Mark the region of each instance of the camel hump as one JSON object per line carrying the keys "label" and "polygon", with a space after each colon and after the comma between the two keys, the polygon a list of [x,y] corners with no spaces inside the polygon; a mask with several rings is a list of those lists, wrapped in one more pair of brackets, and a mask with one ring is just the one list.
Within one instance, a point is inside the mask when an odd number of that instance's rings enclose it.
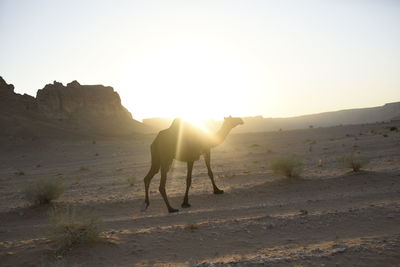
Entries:
{"label": "camel hump", "polygon": [[175,118],[172,123],[170,127],[168,128],[173,129],[177,129],[181,126],[182,122],[183,121],[179,118]]}

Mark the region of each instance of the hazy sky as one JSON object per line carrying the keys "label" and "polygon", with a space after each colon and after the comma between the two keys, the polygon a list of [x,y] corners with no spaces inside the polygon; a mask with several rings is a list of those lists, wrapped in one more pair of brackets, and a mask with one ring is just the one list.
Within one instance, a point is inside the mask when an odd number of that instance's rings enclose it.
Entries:
{"label": "hazy sky", "polygon": [[286,1],[151,1],[47,0],[0,0],[0,74],[7,82],[15,85],[17,92],[35,95],[36,91],[55,80],[65,83],[77,80],[82,84],[101,84],[113,86],[135,118],[188,116],[220,118],[225,115],[263,115],[267,117],[281,117],[358,107],[376,106],[389,102],[400,101],[400,0],[361,1],[344,0]]}

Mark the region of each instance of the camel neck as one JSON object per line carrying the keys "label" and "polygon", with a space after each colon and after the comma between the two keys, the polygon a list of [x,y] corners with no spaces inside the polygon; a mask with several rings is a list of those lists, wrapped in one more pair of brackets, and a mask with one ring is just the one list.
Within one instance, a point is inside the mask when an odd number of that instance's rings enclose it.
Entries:
{"label": "camel neck", "polygon": [[224,122],[220,129],[215,135],[215,139],[213,143],[214,143],[213,146],[219,145],[220,144],[225,140],[227,136],[230,132],[232,129],[232,127],[231,127],[225,123]]}

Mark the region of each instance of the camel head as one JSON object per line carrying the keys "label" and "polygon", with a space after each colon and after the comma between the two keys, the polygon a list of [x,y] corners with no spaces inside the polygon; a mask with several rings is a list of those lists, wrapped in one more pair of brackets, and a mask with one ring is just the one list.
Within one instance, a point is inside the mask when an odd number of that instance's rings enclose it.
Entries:
{"label": "camel head", "polygon": [[234,117],[230,116],[229,117],[225,117],[224,120],[224,124],[228,125],[232,128],[233,128],[239,125],[243,125],[244,123],[242,119],[238,117]]}

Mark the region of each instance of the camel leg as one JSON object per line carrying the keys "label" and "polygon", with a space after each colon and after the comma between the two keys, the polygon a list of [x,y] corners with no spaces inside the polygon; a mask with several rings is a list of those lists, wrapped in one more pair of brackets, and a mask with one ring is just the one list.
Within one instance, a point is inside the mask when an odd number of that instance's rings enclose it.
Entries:
{"label": "camel leg", "polygon": [[188,163],[187,161],[187,175],[186,186],[186,190],[183,202],[181,206],[183,208],[188,208],[192,205],[189,204],[188,198],[189,190],[191,185],[192,177],[192,171],[194,162],[193,161],[189,161]]}
{"label": "camel leg", "polygon": [[158,166],[152,165],[148,173],[145,177],[144,179],[145,189],[145,201],[143,205],[141,210],[144,211],[147,209],[150,203],[149,202],[149,189],[150,183],[155,174],[157,174],[159,170],[160,167]]}
{"label": "camel leg", "polygon": [[223,194],[224,192],[224,191],[219,189],[216,185],[214,180],[214,176],[210,166],[210,151],[207,151],[204,155],[205,162],[208,170],[208,174],[210,178],[212,183],[213,189],[214,194]]}
{"label": "camel leg", "polygon": [[161,167],[161,179],[159,188],[159,192],[160,192],[170,213],[177,212],[180,210],[176,209],[175,209],[170,206],[166,192],[165,186],[166,186],[167,173],[169,168],[169,164],[162,164]]}

